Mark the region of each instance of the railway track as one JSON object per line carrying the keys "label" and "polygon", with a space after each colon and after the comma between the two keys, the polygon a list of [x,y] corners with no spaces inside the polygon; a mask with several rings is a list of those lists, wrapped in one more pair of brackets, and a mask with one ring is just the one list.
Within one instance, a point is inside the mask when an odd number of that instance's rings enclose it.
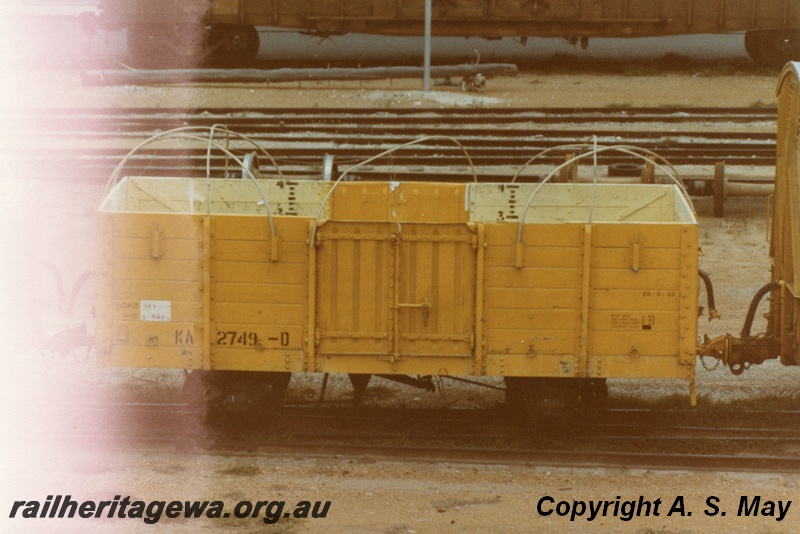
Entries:
{"label": "railway track", "polygon": [[69,413],[82,415],[57,433],[67,442],[101,444],[114,447],[237,455],[289,454],[293,456],[342,455],[414,460],[572,466],[610,466],[636,468],[721,469],[739,471],[800,472],[800,460],[796,455],[800,442],[800,411],[782,411],[756,422],[733,426],[701,423],[703,414],[696,411],[610,410],[602,421],[564,432],[542,434],[524,430],[511,422],[504,408],[427,410],[308,405],[288,407],[265,427],[254,428],[243,425],[228,425],[210,428],[199,423],[199,414],[182,404],[120,404],[116,405],[69,407]]}
{"label": "railway track", "polygon": [[[398,152],[390,158],[360,169],[357,174],[363,179],[423,179],[433,174],[455,180],[466,179],[467,162],[461,149],[445,137],[455,137],[466,148],[483,181],[506,181],[534,155],[559,145],[596,142],[603,145],[629,144],[652,150],[679,166],[712,166],[721,161],[730,166],[773,167],[775,159],[775,110],[758,108],[701,108],[688,110],[652,108],[600,109],[317,109],[149,109],[119,108],[41,110],[10,120],[19,126],[20,146],[4,152],[4,157],[19,172],[34,172],[41,163],[41,152],[46,149],[48,166],[59,169],[58,176],[103,181],[131,148],[157,133],[180,127],[210,127],[218,123],[245,135],[267,149],[278,162],[284,176],[320,174],[324,155],[331,154],[340,171],[379,152],[424,136],[442,136]],[[178,148],[172,144],[146,147],[129,161],[125,175],[206,176],[206,148],[198,145]],[[218,177],[237,172],[223,155],[211,158],[211,176]],[[564,161],[565,151],[554,151],[536,162],[541,165],[553,166]],[[600,165],[629,164],[629,156],[617,154],[601,157]],[[542,173],[533,166],[521,175],[524,180],[537,181]],[[264,175],[275,175],[263,157],[259,165]],[[242,154],[249,149],[233,140],[230,145]]]}

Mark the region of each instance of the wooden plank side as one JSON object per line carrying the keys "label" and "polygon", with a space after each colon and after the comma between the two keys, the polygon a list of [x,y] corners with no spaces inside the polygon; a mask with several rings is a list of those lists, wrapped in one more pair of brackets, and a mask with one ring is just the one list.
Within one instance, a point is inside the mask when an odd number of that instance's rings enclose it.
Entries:
{"label": "wooden plank side", "polygon": [[593,225],[593,246],[600,248],[628,247],[633,242],[638,240],[641,246],[646,247],[680,249],[681,245],[681,229],[684,224],[612,224],[598,223]]}
{"label": "wooden plank side", "polygon": [[[192,239],[162,238],[159,232],[158,243],[158,249],[159,259],[166,260],[187,260],[202,261],[202,241]],[[114,256],[120,259],[147,259],[152,258],[153,250],[153,236],[146,238],[135,238],[119,237],[115,239]]]}
{"label": "wooden plank side", "polygon": [[677,336],[680,330],[680,316],[677,310],[673,311],[640,311],[618,310],[600,310],[594,309],[590,315],[590,323],[594,332],[604,332],[612,334],[616,332],[636,332],[645,335],[655,332],[669,332]]}
{"label": "wooden plank side", "polygon": [[[230,240],[216,239],[215,244],[215,257],[221,260],[246,263],[247,262],[256,263],[271,262],[271,244],[268,239],[260,241]],[[293,242],[282,240],[279,235],[278,262],[286,264],[307,264],[309,248],[305,242]]]}
{"label": "wooden plank side", "polygon": [[215,347],[214,370],[234,370],[280,372],[304,372],[304,353],[300,350],[265,350],[259,351],[234,349],[222,347]]}
{"label": "wooden plank side", "polygon": [[298,264],[294,264],[279,262],[266,262],[262,263],[244,262],[214,261],[214,271],[215,281],[219,283],[247,283],[304,285],[307,280],[307,271]]}
{"label": "wooden plank side", "polygon": [[[323,361],[332,358],[336,359],[344,355],[357,355],[389,358],[392,352],[392,343],[387,332],[354,332],[340,333],[324,332],[319,342],[319,354],[324,355]],[[364,372],[362,368],[353,368],[348,372]]]}
{"label": "wooden plank side", "polygon": [[202,242],[202,217],[198,215],[176,214],[167,214],[115,213],[111,219],[113,238],[142,238],[151,239],[153,229],[160,229],[163,239],[188,239]]}
{"label": "wooden plank side", "polygon": [[490,288],[485,289],[486,299],[486,313],[488,318],[492,309],[543,310],[576,310],[580,294],[579,288],[569,289],[542,289],[520,288]]}
{"label": "wooden plank side", "polygon": [[159,280],[132,280],[118,279],[113,282],[112,296],[115,301],[137,301],[142,299],[151,300],[164,300],[198,302],[202,299],[202,282],[198,280],[183,280],[175,281],[169,280],[165,281]]}
{"label": "wooden plank side", "polygon": [[620,310],[620,302],[625,302],[624,309],[630,311],[676,311],[679,307],[679,294],[676,290],[644,289],[594,289],[591,293],[591,300],[593,309],[600,310]]}
{"label": "wooden plank side", "polygon": [[[523,251],[523,264],[525,268],[579,269],[581,265],[580,249],[576,246],[529,246],[526,242]],[[514,267],[516,260],[516,247],[511,244],[495,244],[486,249],[486,268],[499,267]]]}
{"label": "wooden plank side", "polygon": [[606,332],[594,330],[592,340],[592,353],[594,357],[609,355],[630,355],[631,359],[641,358],[645,359],[654,356],[671,356],[677,361],[679,350],[679,335],[675,332],[651,332],[647,333],[622,331]]}
{"label": "wooden plank side", "polygon": [[514,328],[512,329],[493,329],[488,339],[488,354],[495,354],[576,354],[578,349],[578,342],[576,330],[569,330]]}
{"label": "wooden plank side", "polygon": [[526,267],[519,269],[512,267],[491,267],[486,270],[486,281],[487,287],[498,288],[502,287],[538,289],[568,289],[578,287],[581,278],[580,271],[576,268],[572,269],[560,268],[534,268]]}
{"label": "wooden plank side", "polygon": [[289,304],[300,305],[306,303],[307,284],[279,284],[275,283],[261,284],[245,282],[241,283],[218,283],[214,286],[214,294],[216,302],[229,303],[275,305],[280,304]]}
{"label": "wooden plank side", "polygon": [[214,318],[216,323],[232,323],[252,325],[277,325],[281,326],[294,325],[301,325],[305,323],[305,302],[301,305],[295,304],[263,304],[259,303],[251,304],[216,302],[214,306]]}
{"label": "wooden plank side", "polygon": [[[681,262],[681,251],[676,248],[663,248],[639,243],[639,266],[640,270],[656,269],[679,270]],[[634,237],[629,246],[617,247],[595,247],[592,253],[592,264],[593,268],[608,269],[613,268],[632,269],[633,245],[636,241]]]}
{"label": "wooden plank side", "polygon": [[177,354],[182,353],[191,354],[202,361],[201,334],[202,329],[200,322],[189,322],[174,320],[169,322],[145,321],[114,321],[113,325],[114,353],[121,347],[139,347],[142,351],[137,365],[145,367],[160,367],[155,361],[151,361],[148,353],[149,349],[158,348],[170,350]]}
{"label": "wooden plank side", "polygon": [[172,322],[195,323],[203,322],[202,305],[199,300],[189,301],[179,301],[166,298],[154,299],[143,299],[119,300],[113,301],[112,306],[111,318],[116,321],[140,322],[141,312],[140,308],[142,300],[162,300],[170,303]]}
{"label": "wooden plank side", "polygon": [[218,350],[224,349],[250,352],[255,356],[266,350],[302,350],[304,325],[274,322],[263,323],[241,322],[236,322],[237,315],[229,315],[227,320],[217,320],[212,335],[212,343],[215,347],[215,361],[219,361],[220,356]]}
{"label": "wooden plank side", "polygon": [[507,309],[496,307],[485,317],[485,326],[487,330],[508,329],[510,325],[518,325],[521,329],[545,332],[551,330],[575,330],[578,326],[578,316],[574,309],[563,310],[543,309]]}
{"label": "wooden plank side", "polygon": [[202,368],[202,358],[187,350],[176,350],[171,347],[144,347],[137,345],[125,345],[115,344],[113,351],[97,361],[100,365],[120,367],[141,367],[167,369],[195,369]]}
{"label": "wooden plank side", "polygon": [[[269,221],[266,215],[260,216],[214,215],[215,225],[215,240],[220,241],[269,241],[271,235]],[[313,219],[305,217],[289,217],[273,216],[274,226],[280,243],[293,242],[307,243],[308,238],[308,221]]]}
{"label": "wooden plank side", "polygon": [[680,366],[673,355],[660,356],[652,355],[645,357],[632,358],[627,355],[608,355],[591,360],[590,365],[590,376],[605,376],[611,378],[647,378],[670,379],[686,379],[685,369]]}
{"label": "wooden plank side", "polygon": [[198,281],[202,279],[202,262],[195,260],[171,260],[151,259],[147,260],[131,259],[115,259],[114,266],[117,280],[165,281],[177,282]]}
{"label": "wooden plank side", "polygon": [[490,354],[487,358],[487,373],[491,376],[524,376],[547,377],[572,377],[577,376],[577,359],[569,354]]}
{"label": "wooden plank side", "polygon": [[[582,238],[582,224],[546,224],[527,224],[523,225],[522,243],[527,247],[578,247]],[[519,228],[519,223],[486,223],[487,259],[495,247],[516,246]]]}
{"label": "wooden plank side", "polygon": [[648,290],[675,291],[680,288],[680,271],[674,270],[652,269],[641,269],[635,272],[629,268],[625,269],[605,269],[593,268],[592,273],[592,287],[597,290],[610,289],[639,289]]}

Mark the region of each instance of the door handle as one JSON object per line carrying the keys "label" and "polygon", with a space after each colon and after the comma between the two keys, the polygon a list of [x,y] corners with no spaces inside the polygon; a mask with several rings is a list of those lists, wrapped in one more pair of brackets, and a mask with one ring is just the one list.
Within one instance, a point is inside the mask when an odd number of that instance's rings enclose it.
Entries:
{"label": "door handle", "polygon": [[427,325],[428,320],[430,313],[431,308],[431,304],[428,298],[426,297],[419,303],[397,303],[396,308],[401,308],[422,309],[424,324]]}

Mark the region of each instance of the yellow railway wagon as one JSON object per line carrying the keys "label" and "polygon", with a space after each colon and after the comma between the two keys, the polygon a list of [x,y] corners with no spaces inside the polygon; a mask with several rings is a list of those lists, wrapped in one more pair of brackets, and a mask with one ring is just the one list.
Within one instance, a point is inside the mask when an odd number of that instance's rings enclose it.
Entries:
{"label": "yellow railway wagon", "polygon": [[[800,193],[797,188],[800,177],[800,62],[786,65],[780,77],[777,89],[778,107],[776,166],[774,194],[770,201],[772,216],[770,234],[771,281],[758,290],[751,301],[742,329],[738,336],[729,334],[706,340],[699,350],[700,356],[710,356],[721,359],[734,374],[742,374],[750,365],[763,363],[767,360],[779,358],[781,363],[788,366],[800,365],[800,344],[797,339],[800,328],[800,238]],[[751,332],[759,304],[769,296],[769,309],[766,332],[756,334]]]}
{"label": "yellow railway wagon", "polygon": [[125,178],[106,196],[99,213],[97,357],[104,365],[215,371],[348,373],[352,374],[588,378],[626,377],[682,379],[694,385],[698,300],[698,231],[694,211],[674,185],[564,184],[480,184],[293,181],[225,179]]}
{"label": "yellow railway wagon", "polygon": [[800,345],[797,340],[800,329],[800,218],[798,214],[800,195],[798,188],[800,177],[800,77],[800,63],[788,63],[782,72],[778,86],[779,112],[777,134],[777,158],[770,254],[772,261],[772,282],[765,290],[777,292],[770,301],[770,311],[766,337],[773,342],[766,354],[761,354],[755,359],[756,363],[779,355],[782,363],[786,365],[800,365]]}

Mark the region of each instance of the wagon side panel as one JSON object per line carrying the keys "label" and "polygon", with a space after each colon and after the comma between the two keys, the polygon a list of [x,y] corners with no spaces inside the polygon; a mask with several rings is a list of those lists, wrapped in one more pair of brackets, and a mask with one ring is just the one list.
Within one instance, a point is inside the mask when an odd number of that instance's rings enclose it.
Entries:
{"label": "wagon side panel", "polygon": [[486,224],[484,324],[486,343],[486,374],[504,376],[576,376],[578,372],[577,357],[579,352],[580,318],[581,309],[580,290],[582,274],[582,224],[525,224],[520,251],[521,267],[517,268],[517,224]]}
{"label": "wagon side panel", "polygon": [[598,224],[593,226],[592,265],[590,288],[589,337],[588,346],[590,374],[594,376],[622,377],[691,378],[687,373],[693,369],[697,316],[697,229],[695,225],[657,224]]}
{"label": "wagon side panel", "polygon": [[190,368],[202,366],[203,310],[203,223],[198,215],[114,213],[99,216],[98,309],[98,358],[104,365],[170,368]]}
{"label": "wagon side panel", "polygon": [[274,217],[276,236],[272,236],[268,218],[261,216],[246,217],[231,215],[213,217],[209,231],[212,247],[208,261],[210,269],[210,291],[208,320],[210,333],[208,362],[211,368],[223,370],[290,371],[296,372],[305,370],[305,347],[308,307],[308,222],[306,218]]}

